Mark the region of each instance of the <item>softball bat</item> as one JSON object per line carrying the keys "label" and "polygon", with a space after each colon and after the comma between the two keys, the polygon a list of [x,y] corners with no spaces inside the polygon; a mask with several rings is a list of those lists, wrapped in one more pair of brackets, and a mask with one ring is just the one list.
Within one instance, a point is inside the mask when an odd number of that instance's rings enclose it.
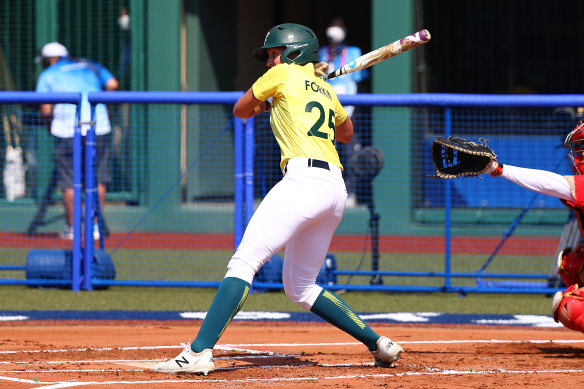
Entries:
{"label": "softball bat", "polygon": [[349,73],[367,68],[373,65],[426,43],[431,39],[430,31],[424,29],[380,48],[363,55],[330,73],[326,77],[326,79],[330,79]]}

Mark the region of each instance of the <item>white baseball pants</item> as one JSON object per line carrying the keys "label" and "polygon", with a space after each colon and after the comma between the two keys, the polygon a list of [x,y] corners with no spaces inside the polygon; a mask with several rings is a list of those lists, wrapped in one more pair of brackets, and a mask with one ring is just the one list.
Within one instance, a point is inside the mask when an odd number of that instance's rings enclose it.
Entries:
{"label": "white baseball pants", "polygon": [[226,277],[237,277],[251,284],[256,273],[267,260],[284,248],[283,281],[285,293],[295,302],[309,310],[320,293],[322,288],[315,284],[317,276],[327,254],[333,234],[341,220],[344,211],[347,194],[340,168],[328,163],[328,169],[324,168],[322,161],[313,162],[310,158],[301,157],[288,160],[283,179],[271,189],[252,216],[239,246],[229,262]]}

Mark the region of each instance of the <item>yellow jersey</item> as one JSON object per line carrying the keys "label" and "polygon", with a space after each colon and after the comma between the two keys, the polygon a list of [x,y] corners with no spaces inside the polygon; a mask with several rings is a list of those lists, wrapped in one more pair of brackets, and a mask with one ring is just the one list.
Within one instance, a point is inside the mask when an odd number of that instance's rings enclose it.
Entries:
{"label": "yellow jersey", "polygon": [[297,157],[306,157],[324,160],[343,169],[335,145],[335,127],[343,123],[347,118],[347,113],[340,103],[330,84],[314,74],[314,66],[311,62],[302,66],[294,64],[279,64],[271,68],[252,85],[253,96],[262,101],[273,98],[270,119],[272,130],[281,150],[281,159],[280,168],[283,169],[289,159]]}

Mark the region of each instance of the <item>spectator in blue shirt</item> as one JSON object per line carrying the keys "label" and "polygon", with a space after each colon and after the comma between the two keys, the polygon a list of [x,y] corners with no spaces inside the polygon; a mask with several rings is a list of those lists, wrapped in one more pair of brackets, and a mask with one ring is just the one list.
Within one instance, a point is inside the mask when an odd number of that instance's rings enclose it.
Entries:
{"label": "spectator in blue shirt", "polygon": [[[319,49],[319,60],[329,64],[329,72],[341,67],[362,55],[362,51],[359,47],[347,45],[345,41],[347,30],[343,19],[339,17],[332,19],[327,28],[326,33],[329,43]],[[351,169],[349,161],[352,156],[361,149],[363,140],[356,125],[353,137],[352,142],[338,144],[341,162],[346,168],[344,172],[348,193],[347,206],[350,207],[357,205],[357,177],[351,174]],[[369,77],[367,68],[331,79],[329,82],[338,95],[350,94],[357,94],[358,90],[358,85]],[[352,120],[355,106],[345,106],[348,115]]]}
{"label": "spectator in blue shirt", "polygon": [[[89,123],[91,119],[90,106],[88,99],[88,93],[92,92],[117,90],[119,86],[117,79],[100,63],[88,59],[71,57],[66,47],[57,42],[51,42],[43,46],[40,56],[35,59],[35,63],[41,63],[45,69],[39,77],[36,88],[36,92],[82,92],[81,123],[81,132],[84,137],[90,127]],[[56,153],[55,162],[58,174],[58,186],[63,191],[65,212],[67,224],[64,230],[60,235],[62,239],[73,240],[73,167],[72,156],[76,106],[68,104],[41,104],[41,115],[45,118],[50,119],[50,132],[55,138],[55,145]],[[105,204],[106,186],[110,179],[109,174],[108,161],[111,127],[107,107],[99,103],[96,107],[96,170],[98,194],[100,204]],[[99,230],[94,228],[94,239],[99,239]]]}

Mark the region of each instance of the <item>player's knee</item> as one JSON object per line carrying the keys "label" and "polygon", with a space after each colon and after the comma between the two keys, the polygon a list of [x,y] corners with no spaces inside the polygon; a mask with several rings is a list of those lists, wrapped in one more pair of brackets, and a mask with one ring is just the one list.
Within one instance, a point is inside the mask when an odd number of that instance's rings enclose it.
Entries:
{"label": "player's knee", "polygon": [[257,271],[256,267],[242,259],[233,255],[227,266],[227,271],[225,277],[234,277],[239,278],[245,281],[251,285]]}
{"label": "player's knee", "polygon": [[307,310],[311,309],[314,302],[320,293],[322,288],[315,284],[304,287],[299,286],[295,284],[284,279],[284,290],[286,294],[291,300]]}
{"label": "player's knee", "polygon": [[584,332],[584,288],[578,288],[578,285],[574,284],[563,292],[558,291],[553,299],[552,313],[555,321],[560,322],[566,327],[573,330]]}
{"label": "player's knee", "polygon": [[558,256],[558,274],[559,274],[567,287],[574,284],[584,285],[584,244],[581,244],[573,250],[569,248],[564,249]]}

